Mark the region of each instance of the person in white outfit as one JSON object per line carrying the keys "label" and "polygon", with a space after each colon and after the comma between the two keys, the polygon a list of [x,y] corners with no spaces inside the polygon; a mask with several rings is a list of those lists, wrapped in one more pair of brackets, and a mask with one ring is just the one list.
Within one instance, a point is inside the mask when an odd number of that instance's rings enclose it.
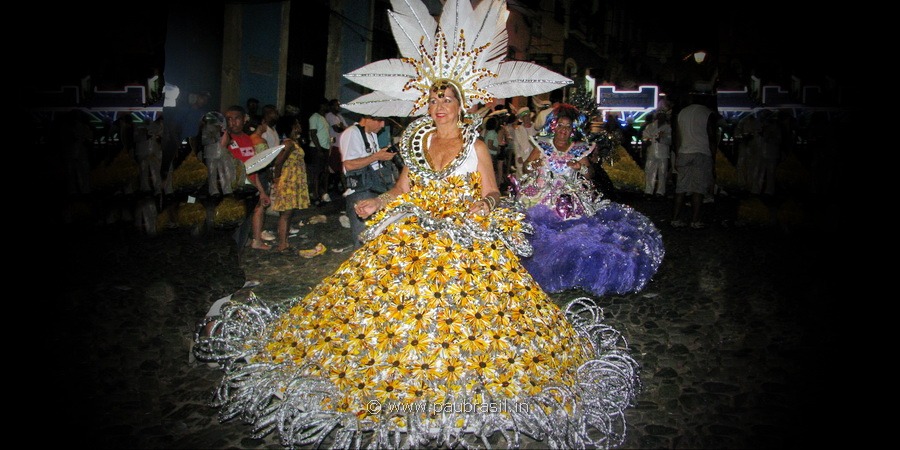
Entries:
{"label": "person in white outfit", "polygon": [[699,103],[693,103],[681,110],[676,117],[677,133],[677,149],[676,160],[677,178],[673,219],[671,223],[675,228],[687,225],[679,219],[686,193],[691,195],[692,212],[690,224],[691,228],[705,228],[705,224],[700,221],[701,212],[700,208],[704,195],[712,190],[715,181],[715,167],[713,163],[717,146],[717,125],[718,115],[709,108]]}
{"label": "person in white outfit", "polygon": [[532,123],[532,113],[528,107],[520,107],[516,115],[521,122],[512,129],[513,151],[513,165],[515,169],[516,176],[520,178],[523,174],[522,170],[525,161],[530,155],[534,147],[530,139],[538,133]]}
{"label": "person in white outfit", "polygon": [[654,120],[645,128],[642,134],[642,140],[647,141],[647,147],[645,165],[645,194],[652,195],[665,196],[669,164],[669,154],[672,141],[672,130],[668,122],[666,114],[658,111],[654,116]]}

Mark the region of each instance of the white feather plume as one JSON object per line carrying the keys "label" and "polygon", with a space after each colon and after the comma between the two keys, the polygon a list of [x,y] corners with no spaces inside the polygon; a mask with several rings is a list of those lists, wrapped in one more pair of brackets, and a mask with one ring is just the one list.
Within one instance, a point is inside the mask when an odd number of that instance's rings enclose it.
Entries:
{"label": "white feather plume", "polygon": [[430,14],[427,8],[421,0],[391,0],[393,10],[388,11],[393,34],[401,53],[404,57],[419,58],[418,46],[421,38],[424,37],[425,48],[433,47],[433,38],[438,24]]}
{"label": "white feather plume", "polygon": [[445,33],[448,44],[447,48],[453,50],[457,48],[460,28],[465,30],[467,43],[465,50],[471,49],[471,41],[472,37],[469,33],[473,33],[474,23],[473,11],[470,0],[447,0],[443,7],[440,19],[440,28]]}
{"label": "white feather plume", "polygon": [[486,81],[480,86],[498,98],[506,98],[518,96],[529,96],[551,91],[573,83],[570,79],[533,63],[521,61],[508,61],[500,63],[498,77]]}
{"label": "white feather plume", "polygon": [[506,56],[508,39],[506,24],[509,13],[507,9],[505,0],[481,0],[474,12],[473,30],[467,30],[467,36],[471,40],[471,48],[479,47],[488,43],[492,44],[483,55],[486,61],[492,61]]}
{"label": "white feather plume", "polygon": [[379,90],[389,92],[401,92],[408,81],[416,76],[415,68],[411,65],[399,59],[394,58],[377,61],[366,65],[349,73],[345,74],[346,78],[356,83],[373,90]]}
{"label": "white feather plume", "polygon": [[[535,64],[522,61],[504,61],[507,54],[508,40],[506,25],[509,14],[505,0],[481,0],[473,10],[471,0],[446,0],[439,21],[435,21],[422,0],[391,0],[394,11],[388,11],[393,34],[401,54],[410,60],[388,59],[374,62],[345,75],[348,79],[375,91],[342,106],[352,111],[379,116],[414,116],[424,113],[429,88],[435,79],[449,77],[459,83],[467,103],[471,101],[534,95],[544,93],[571,84],[572,80]],[[464,30],[466,45],[458,49],[460,30]],[[437,38],[438,25],[443,33],[445,41]]]}
{"label": "white feather plume", "polygon": [[362,114],[369,114],[375,116],[387,117],[392,116],[409,116],[413,110],[415,103],[416,94],[412,94],[414,98],[410,99],[400,98],[395,95],[400,93],[388,93],[376,91],[357,98],[350,102],[342,105],[343,108]]}

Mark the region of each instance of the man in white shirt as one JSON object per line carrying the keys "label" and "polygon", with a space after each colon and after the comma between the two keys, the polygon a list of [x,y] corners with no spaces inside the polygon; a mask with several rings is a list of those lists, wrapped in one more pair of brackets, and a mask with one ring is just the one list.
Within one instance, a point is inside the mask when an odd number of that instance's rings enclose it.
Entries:
{"label": "man in white shirt", "polygon": [[714,164],[718,141],[717,126],[717,114],[694,98],[692,103],[680,111],[676,117],[677,143],[676,165],[677,175],[675,202],[672,226],[681,227],[686,225],[679,217],[686,194],[691,194],[692,210],[690,226],[696,229],[707,227],[700,219],[701,213],[700,206],[706,193],[711,192],[715,177],[715,168]]}
{"label": "man in white shirt", "polygon": [[278,130],[275,127],[280,116],[276,106],[274,105],[268,104],[263,107],[262,113],[263,121],[267,127],[266,131],[262,135],[263,138],[267,143],[268,148],[272,148],[280,145],[281,141]]}
{"label": "man in white shirt", "polygon": [[393,164],[389,161],[394,158],[394,153],[387,151],[389,147],[379,148],[377,134],[384,126],[384,119],[366,115],[361,118],[358,123],[345,129],[339,136],[339,146],[344,173],[348,175],[347,184],[347,189],[344,193],[346,212],[349,219],[354,248],[360,248],[359,234],[365,229],[365,224],[355,212],[355,204],[361,200],[377,197],[379,193],[370,190],[368,186],[359,185],[357,177],[349,175],[367,167],[377,170],[384,164]]}

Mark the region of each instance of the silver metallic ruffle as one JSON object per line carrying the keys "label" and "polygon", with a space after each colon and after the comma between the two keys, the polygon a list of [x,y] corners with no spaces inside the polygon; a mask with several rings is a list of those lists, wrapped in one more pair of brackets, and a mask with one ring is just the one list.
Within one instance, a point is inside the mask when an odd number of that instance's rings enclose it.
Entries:
{"label": "silver metallic ruffle", "polygon": [[455,220],[451,218],[440,219],[432,217],[427,211],[411,203],[402,203],[392,209],[381,219],[369,225],[360,235],[363,242],[368,242],[382,233],[387,226],[411,216],[418,217],[418,224],[428,231],[440,231],[445,233],[455,242],[464,247],[470,247],[474,240],[489,241],[500,241],[518,255],[524,257],[532,256],[533,248],[524,235],[533,233],[533,226],[519,217],[522,229],[522,233],[506,232],[502,231],[498,225],[501,221],[507,223],[518,218],[508,216],[513,215],[521,216],[521,213],[505,207],[499,207],[490,212],[488,217],[490,222],[487,228],[465,215]]}
{"label": "silver metallic ruffle", "polygon": [[[247,363],[240,359],[262,352],[271,329],[274,310],[253,297],[246,304],[231,300],[224,306],[222,315],[200,324],[194,352],[198,359],[221,362],[225,374],[212,405],[220,408],[220,421],[238,418],[253,425],[253,436],[258,439],[276,431],[283,445],[291,447],[312,445],[330,448],[416,448],[425,446],[475,448],[502,445],[511,448],[521,447],[523,435],[541,441],[550,448],[606,448],[622,445],[626,432],[624,410],[632,405],[640,388],[637,363],[628,353],[627,344],[618,331],[603,323],[603,311],[591,298],[574,299],[565,309],[565,315],[579,334],[591,341],[595,356],[577,369],[577,382],[574,386],[548,385],[537,395],[509,399],[492,397],[484,386],[477,383],[445,401],[457,404],[473,403],[479,394],[486,397],[479,402],[505,402],[507,415],[492,411],[476,412],[449,411],[424,418],[416,413],[400,414],[381,407],[377,421],[328,408],[329,399],[340,398],[338,390],[328,379],[299,376],[302,368],[289,361],[282,363],[263,362]],[[406,421],[404,426],[397,425],[391,418],[400,416]],[[203,330],[213,329],[213,337],[206,336]],[[495,440],[498,432],[505,442]]]}

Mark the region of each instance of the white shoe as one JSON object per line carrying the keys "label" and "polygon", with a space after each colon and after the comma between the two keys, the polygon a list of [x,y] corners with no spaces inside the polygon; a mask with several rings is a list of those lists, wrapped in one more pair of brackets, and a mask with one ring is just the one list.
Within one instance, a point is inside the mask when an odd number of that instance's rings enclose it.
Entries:
{"label": "white shoe", "polygon": [[327,193],[322,196],[322,200],[325,202],[331,202],[331,199],[329,194]]}
{"label": "white shoe", "polygon": [[349,217],[346,215],[341,215],[339,218],[340,225],[345,228],[350,228],[350,224]]}
{"label": "white shoe", "polygon": [[271,232],[267,230],[263,230],[261,234],[261,238],[266,241],[273,241],[277,239],[277,237]]}

